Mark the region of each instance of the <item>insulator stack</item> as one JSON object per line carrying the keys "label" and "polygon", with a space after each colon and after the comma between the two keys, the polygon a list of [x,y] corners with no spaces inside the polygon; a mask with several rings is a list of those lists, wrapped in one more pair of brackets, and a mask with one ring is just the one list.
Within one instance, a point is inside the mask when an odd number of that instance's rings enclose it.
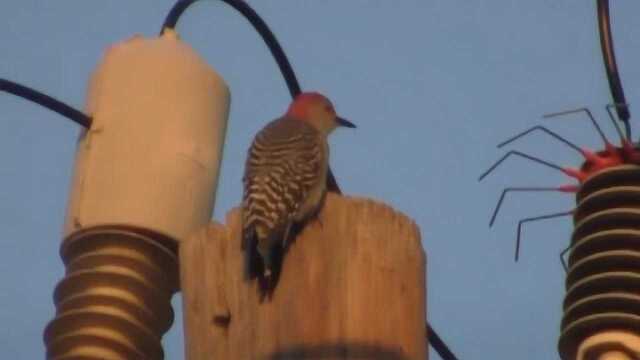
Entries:
{"label": "insulator stack", "polygon": [[[563,304],[564,315],[561,324],[561,334],[559,342],[559,351],[562,359],[576,359],[581,343],[607,332],[614,332],[631,335],[640,333],[640,166],[624,165],[609,168],[595,174],[585,182],[577,195],[577,206],[574,215],[575,226],[571,241],[572,246],[568,261],[568,270],[566,280],[566,292]],[[609,340],[598,344],[597,354],[589,353],[594,359],[608,351],[616,351],[631,354],[635,352],[625,347],[622,342]]]}
{"label": "insulator stack", "polygon": [[65,276],[57,285],[53,294],[56,307],[56,316],[45,328],[44,339],[47,349],[47,359],[163,359],[161,337],[170,327],[173,321],[173,312],[170,302],[171,297],[178,289],[178,267],[176,241],[144,231],[119,227],[102,227],[81,231],[66,238],[61,247],[61,255],[66,267]]}

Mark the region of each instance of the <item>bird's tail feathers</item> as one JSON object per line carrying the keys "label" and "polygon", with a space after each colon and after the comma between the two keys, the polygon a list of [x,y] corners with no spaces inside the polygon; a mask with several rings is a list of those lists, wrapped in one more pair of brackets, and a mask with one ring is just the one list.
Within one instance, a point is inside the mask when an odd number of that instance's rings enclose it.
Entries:
{"label": "bird's tail feathers", "polygon": [[264,264],[260,256],[257,251],[257,246],[258,240],[254,225],[251,225],[244,229],[243,230],[242,248],[245,253],[245,278],[248,280],[252,280],[262,275],[264,271]]}
{"label": "bird's tail feathers", "polygon": [[271,298],[274,290],[278,282],[282,263],[284,250],[282,239],[282,234],[271,234],[271,237],[265,238],[260,238],[260,232],[253,223],[243,229],[243,249],[245,253],[245,279],[250,280],[257,279],[259,292],[261,301],[267,298]]}
{"label": "bird's tail feathers", "polygon": [[263,261],[262,266],[263,264],[262,272],[259,277],[259,289],[261,300],[262,301],[266,298],[272,299],[271,298],[278,282],[281,270],[283,255],[283,249],[279,241],[265,249],[265,251],[261,252],[261,257]]}

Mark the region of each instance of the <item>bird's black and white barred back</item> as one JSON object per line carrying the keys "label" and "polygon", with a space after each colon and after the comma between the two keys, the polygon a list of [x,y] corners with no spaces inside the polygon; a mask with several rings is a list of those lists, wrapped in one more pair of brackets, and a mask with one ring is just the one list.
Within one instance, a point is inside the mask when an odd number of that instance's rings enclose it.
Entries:
{"label": "bird's black and white barred back", "polygon": [[283,251],[293,223],[304,219],[312,209],[305,203],[314,189],[321,186],[323,192],[325,177],[322,172],[327,170],[328,152],[325,136],[308,123],[294,118],[285,116],[271,122],[257,134],[249,150],[243,179],[244,189],[242,217],[243,223],[242,246],[247,254],[248,278],[260,277],[269,288],[278,275]]}
{"label": "bird's black and white barred back", "polygon": [[327,138],[331,132],[340,126],[354,128],[354,124],[338,116],[331,102],[323,95],[313,92],[298,94],[290,105],[284,116],[269,123],[256,136],[250,148],[245,166],[242,217],[243,224],[242,247],[246,254],[247,274],[249,279],[258,278],[263,300],[267,294],[271,298],[280,273],[284,253],[293,237],[292,226],[306,222],[319,212],[327,189],[326,185],[327,181],[329,150]]}

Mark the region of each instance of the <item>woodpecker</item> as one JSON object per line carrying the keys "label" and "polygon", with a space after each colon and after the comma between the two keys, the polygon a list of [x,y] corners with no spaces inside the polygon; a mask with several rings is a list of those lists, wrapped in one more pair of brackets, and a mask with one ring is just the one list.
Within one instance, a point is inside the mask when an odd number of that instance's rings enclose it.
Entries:
{"label": "woodpecker", "polygon": [[255,137],[248,152],[243,179],[244,190],[242,208],[242,248],[246,256],[247,275],[250,280],[258,278],[262,297],[272,294],[279,276],[283,254],[290,239],[292,226],[301,224],[317,214],[325,196],[329,156],[328,135],[339,126],[355,128],[354,124],[337,115],[332,103],[323,95],[313,92],[307,92],[296,96],[283,116],[268,123]]}

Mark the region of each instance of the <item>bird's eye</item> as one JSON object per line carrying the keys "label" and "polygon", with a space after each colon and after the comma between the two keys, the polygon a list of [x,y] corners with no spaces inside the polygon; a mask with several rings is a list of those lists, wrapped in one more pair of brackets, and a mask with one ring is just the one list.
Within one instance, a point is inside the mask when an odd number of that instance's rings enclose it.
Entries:
{"label": "bird's eye", "polygon": [[334,113],[332,112],[334,111],[331,105],[325,105],[324,109],[326,109],[324,110],[330,113]]}

